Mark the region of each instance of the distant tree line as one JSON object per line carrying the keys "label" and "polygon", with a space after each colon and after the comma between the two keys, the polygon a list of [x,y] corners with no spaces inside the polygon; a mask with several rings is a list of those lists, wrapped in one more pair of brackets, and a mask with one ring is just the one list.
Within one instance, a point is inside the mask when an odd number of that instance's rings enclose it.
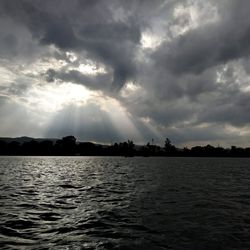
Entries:
{"label": "distant tree line", "polygon": [[136,156],[164,156],[187,157],[250,157],[250,147],[246,148],[242,148],[234,146],[230,148],[214,147],[210,145],[204,146],[197,146],[190,148],[178,148],[171,144],[170,138],[166,138],[164,147],[148,143],[142,146],[137,146],[130,140],[119,143],[115,143],[112,145],[102,145],[89,142],[77,142],[75,136],[67,136],[55,142],[51,140],[46,140],[38,141],[34,139],[27,142],[22,143],[15,141],[8,142],[4,140],[0,140],[0,155],[19,155],[42,156],[94,156],[125,156],[129,157]]}

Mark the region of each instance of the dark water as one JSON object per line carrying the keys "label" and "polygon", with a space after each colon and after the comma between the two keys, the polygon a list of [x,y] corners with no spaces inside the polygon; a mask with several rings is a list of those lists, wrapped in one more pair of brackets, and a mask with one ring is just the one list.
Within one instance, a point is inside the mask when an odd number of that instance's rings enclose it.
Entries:
{"label": "dark water", "polygon": [[69,157],[20,157],[15,158],[1,157],[0,162],[0,208],[0,249],[7,249],[154,249],[250,249],[250,159],[211,159],[189,158],[135,158],[87,157],[83,158]]}

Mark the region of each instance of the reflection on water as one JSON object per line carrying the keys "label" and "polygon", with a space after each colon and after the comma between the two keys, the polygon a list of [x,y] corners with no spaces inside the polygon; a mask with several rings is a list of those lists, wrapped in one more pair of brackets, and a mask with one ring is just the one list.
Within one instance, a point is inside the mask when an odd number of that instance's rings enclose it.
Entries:
{"label": "reflection on water", "polygon": [[209,159],[187,158],[140,158],[96,157],[0,157],[0,245],[1,249],[151,249],[250,249],[250,159]]}

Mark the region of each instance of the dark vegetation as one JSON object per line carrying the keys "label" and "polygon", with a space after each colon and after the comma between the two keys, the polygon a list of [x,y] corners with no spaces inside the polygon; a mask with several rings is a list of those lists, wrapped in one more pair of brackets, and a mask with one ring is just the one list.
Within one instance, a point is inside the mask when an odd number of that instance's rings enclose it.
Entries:
{"label": "dark vegetation", "polygon": [[129,157],[134,156],[161,156],[196,157],[250,157],[250,148],[242,148],[234,146],[230,148],[214,147],[210,145],[204,146],[197,146],[190,148],[183,148],[181,149],[174,146],[168,138],[166,138],[164,147],[157,146],[152,143],[148,143],[143,146],[136,145],[130,140],[120,143],[115,143],[112,145],[102,145],[89,142],[77,142],[75,136],[66,136],[59,140],[47,139],[34,139],[30,138],[25,140],[15,140],[0,138],[0,155],[14,155],[55,156],[73,156],[77,155],[82,156],[125,156]]}

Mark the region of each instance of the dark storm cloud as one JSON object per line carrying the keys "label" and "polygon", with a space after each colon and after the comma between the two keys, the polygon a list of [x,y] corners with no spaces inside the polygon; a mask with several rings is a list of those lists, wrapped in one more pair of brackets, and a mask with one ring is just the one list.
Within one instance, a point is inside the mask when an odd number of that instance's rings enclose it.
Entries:
{"label": "dark storm cloud", "polygon": [[[113,68],[113,90],[119,90],[125,82],[135,74],[136,66],[134,59],[136,46],[140,44],[140,27],[135,18],[132,17],[125,20],[115,20],[114,14],[109,7],[115,2],[97,1],[75,1],[39,1],[1,1],[0,5],[4,16],[12,17],[17,23],[21,23],[28,27],[33,37],[38,40],[41,44],[53,44],[62,50],[66,50],[85,51],[87,56],[93,60],[101,61]],[[10,37],[5,39],[12,39]],[[12,38],[14,43],[15,39]]]}
{"label": "dark storm cloud", "polygon": [[234,95],[225,95],[221,94],[220,98],[218,100],[214,100],[214,102],[210,104],[208,108],[204,107],[200,113],[198,122],[205,122],[225,124],[230,124],[236,127],[243,127],[250,124],[249,111],[250,113],[250,93],[242,93],[239,91],[235,91]]}
{"label": "dark storm cloud", "polygon": [[92,90],[101,90],[105,92],[109,92],[111,85],[110,87],[112,80],[112,76],[109,74],[105,73],[101,73],[97,75],[92,76],[90,75],[83,74],[77,70],[61,71],[56,71],[52,69],[46,70],[45,77],[48,82],[52,82],[56,80],[59,80],[65,82],[70,82],[83,85],[88,88]]}
{"label": "dark storm cloud", "polygon": [[[61,48],[69,48],[77,46],[77,40],[73,31],[73,26],[70,25],[69,20],[66,15],[64,16],[66,10],[62,7],[65,5],[59,5],[59,2],[51,1],[51,5],[49,5],[49,1],[37,1],[16,0],[12,1],[1,1],[0,5],[2,10],[1,13],[3,16],[10,17],[18,23],[20,23],[28,27],[32,34],[34,38],[38,39],[42,43],[55,44]],[[60,7],[61,13],[56,13],[55,9],[59,10]]]}
{"label": "dark storm cloud", "polygon": [[[0,5],[0,67],[7,68],[9,72],[14,72],[15,77],[10,76],[8,80],[0,79],[0,94],[23,98],[29,87],[41,81],[40,87],[44,84],[51,84],[63,82],[69,82],[83,85],[93,91],[102,91],[102,94],[117,99],[131,116],[132,123],[148,138],[155,136],[141,121],[145,119],[164,135],[171,137],[177,142],[192,141],[214,141],[219,138],[223,141],[230,137],[230,133],[224,130],[224,126],[231,125],[237,128],[250,126],[250,118],[248,114],[250,110],[249,96],[250,48],[250,2],[246,0],[201,1],[197,0],[168,0],[150,1],[133,0],[129,1],[118,0],[46,0],[1,0]],[[100,117],[102,121],[82,121],[90,140],[108,141],[112,137],[118,140],[122,138],[111,123],[109,115],[96,104],[82,109],[78,116],[90,115]],[[62,123],[60,136],[70,131],[74,124],[63,118],[73,111],[72,107],[66,108],[56,115],[49,133],[52,137]],[[195,15],[210,13],[213,5],[217,11],[217,18],[211,21],[205,14],[192,27],[192,13],[187,9],[194,6]],[[81,72],[80,66],[85,64],[103,68],[105,71],[92,74]],[[128,82],[135,84],[140,89],[127,95],[122,94]],[[174,11],[177,6],[180,11],[184,10],[183,14],[175,16]],[[147,47],[143,43],[145,36],[151,46]],[[84,132],[80,125],[78,129],[79,135]],[[186,31],[178,35],[178,29],[182,29]],[[37,72],[33,72],[33,63],[35,63]],[[60,62],[64,66],[58,66]],[[234,134],[230,138],[235,139]]]}
{"label": "dark storm cloud", "polygon": [[224,4],[220,8],[220,18],[218,22],[206,25],[187,32],[187,33],[176,38],[170,43],[163,43],[159,49],[154,53],[153,58],[156,62],[156,65],[164,68],[176,74],[185,73],[194,73],[198,74],[208,68],[236,59],[249,55],[250,51],[250,46],[249,42],[250,36],[250,17],[248,11],[250,7],[250,2],[246,0],[238,1],[228,0],[230,1],[222,1]]}

